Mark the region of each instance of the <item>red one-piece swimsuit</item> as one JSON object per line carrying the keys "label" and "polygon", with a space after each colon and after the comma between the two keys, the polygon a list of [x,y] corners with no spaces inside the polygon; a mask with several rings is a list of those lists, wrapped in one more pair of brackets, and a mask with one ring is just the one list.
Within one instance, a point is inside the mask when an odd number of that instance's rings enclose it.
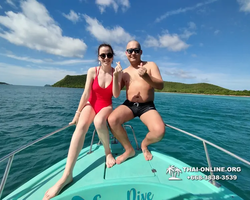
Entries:
{"label": "red one-piece swimsuit", "polygon": [[113,80],[113,71],[114,69],[112,67],[112,78],[111,82],[108,87],[104,88],[100,87],[99,83],[98,82],[98,78],[99,72],[101,67],[100,66],[97,73],[97,66],[96,68],[95,67],[96,71],[97,74],[92,84],[92,86],[89,99],[90,104],[93,108],[96,114],[103,108],[111,105],[112,103],[112,98],[113,94],[112,90]]}

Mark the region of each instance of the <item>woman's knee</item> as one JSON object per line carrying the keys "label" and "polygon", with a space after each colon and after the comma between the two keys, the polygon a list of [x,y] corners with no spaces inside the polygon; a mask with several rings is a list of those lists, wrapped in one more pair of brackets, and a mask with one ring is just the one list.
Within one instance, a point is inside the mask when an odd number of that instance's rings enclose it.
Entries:
{"label": "woman's knee", "polygon": [[107,127],[107,126],[106,122],[107,124],[107,119],[103,118],[95,118],[94,121],[94,125],[97,130],[99,130],[103,129]]}
{"label": "woman's knee", "polygon": [[82,124],[77,124],[76,128],[74,132],[75,135],[81,135],[79,136],[84,135],[87,133],[89,126],[86,122],[86,124],[84,123]]}

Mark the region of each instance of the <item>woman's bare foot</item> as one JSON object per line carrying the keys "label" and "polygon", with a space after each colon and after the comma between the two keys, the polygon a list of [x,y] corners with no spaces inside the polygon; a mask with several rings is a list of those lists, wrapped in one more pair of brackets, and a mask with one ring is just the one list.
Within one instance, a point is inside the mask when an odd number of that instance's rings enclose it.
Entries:
{"label": "woman's bare foot", "polygon": [[48,200],[58,195],[63,188],[64,187],[71,182],[72,182],[73,178],[71,174],[70,176],[69,176],[65,179],[66,178],[61,178],[57,183],[48,190],[47,191],[44,196],[43,199],[44,200]]}
{"label": "woman's bare foot", "polygon": [[120,164],[129,158],[134,156],[135,154],[135,152],[133,148],[130,150],[126,150],[122,155],[118,156],[116,160],[116,164]]}
{"label": "woman's bare foot", "polygon": [[152,160],[152,156],[153,157],[150,151],[146,148],[142,149],[143,154],[145,158],[145,160],[150,161],[148,160]]}
{"label": "woman's bare foot", "polygon": [[106,166],[109,168],[111,168],[116,162],[114,158],[110,152],[106,157]]}

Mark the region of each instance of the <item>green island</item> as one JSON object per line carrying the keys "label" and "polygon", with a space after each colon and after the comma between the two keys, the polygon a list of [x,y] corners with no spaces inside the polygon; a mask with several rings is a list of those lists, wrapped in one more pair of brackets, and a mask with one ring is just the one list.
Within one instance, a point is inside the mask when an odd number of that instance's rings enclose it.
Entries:
{"label": "green island", "polygon": [[4,82],[0,82],[0,84],[9,85],[9,84]]}
{"label": "green island", "polygon": [[[187,84],[175,82],[172,82],[164,81],[164,88],[161,90],[156,90],[154,91],[161,92],[182,93],[206,94],[215,95],[225,95],[246,96],[250,96],[250,91],[248,90],[242,90],[244,91],[238,90],[231,90],[227,89],[211,84],[205,83]],[[85,86],[86,77],[87,75],[85,74],[83,75],[73,75],[75,76],[68,75],[66,76],[61,80],[52,85],[52,87],[58,87],[79,88],[84,88]]]}

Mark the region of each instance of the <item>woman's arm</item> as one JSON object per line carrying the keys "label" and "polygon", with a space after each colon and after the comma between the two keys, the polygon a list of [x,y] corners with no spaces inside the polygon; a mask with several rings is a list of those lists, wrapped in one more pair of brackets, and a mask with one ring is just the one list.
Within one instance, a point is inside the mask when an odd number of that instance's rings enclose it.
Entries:
{"label": "woman's arm", "polygon": [[85,85],[84,91],[82,95],[79,103],[78,108],[73,119],[69,124],[73,124],[77,123],[79,117],[81,112],[88,100],[90,95],[91,88],[95,75],[95,68],[90,68],[88,71],[86,80]]}
{"label": "woman's arm", "polygon": [[113,87],[112,89],[113,95],[115,98],[119,97],[121,88],[121,83],[123,72],[122,73],[122,68],[119,61],[118,63],[117,61],[117,67],[116,65],[115,70],[113,74]]}

